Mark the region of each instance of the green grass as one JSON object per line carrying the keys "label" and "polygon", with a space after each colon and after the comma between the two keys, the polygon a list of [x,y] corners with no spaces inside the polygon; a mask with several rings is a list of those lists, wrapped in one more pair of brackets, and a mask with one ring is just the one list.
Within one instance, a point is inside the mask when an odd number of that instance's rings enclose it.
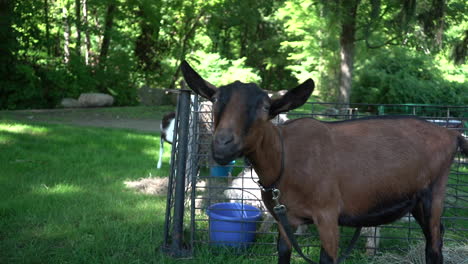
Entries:
{"label": "green grass", "polygon": [[[196,250],[197,254],[192,260],[178,260],[167,257],[161,251],[166,198],[140,194],[125,188],[123,181],[149,176],[162,174],[155,169],[157,159],[159,138],[153,134],[139,133],[124,130],[72,127],[74,126],[29,124],[3,120],[0,123],[0,161],[1,165],[0,185],[0,263],[224,263],[264,263],[265,259],[252,261],[244,256],[221,253],[206,247]],[[168,145],[162,170],[168,175],[169,146]]]}
{"label": "green grass", "polygon": [[[0,195],[0,263],[148,263],[161,258],[155,249],[160,242],[164,217],[165,198],[141,195],[124,188],[124,181],[159,173],[154,169],[156,162],[158,141],[154,135],[130,132],[125,130],[93,129],[54,125],[27,125],[5,121],[0,123],[0,154],[1,170],[0,183],[2,191]],[[169,169],[166,158],[165,170]]]}

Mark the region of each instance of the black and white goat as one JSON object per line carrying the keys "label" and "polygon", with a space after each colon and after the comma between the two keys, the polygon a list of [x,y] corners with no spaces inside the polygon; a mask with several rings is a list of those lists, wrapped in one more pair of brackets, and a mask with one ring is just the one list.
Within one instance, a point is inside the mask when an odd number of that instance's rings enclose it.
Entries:
{"label": "black and white goat", "polygon": [[175,112],[171,112],[164,115],[160,126],[161,132],[160,143],[159,160],[158,158],[157,168],[160,169],[162,165],[162,158],[164,151],[164,142],[167,142],[172,145],[173,138],[174,132],[175,116]]}

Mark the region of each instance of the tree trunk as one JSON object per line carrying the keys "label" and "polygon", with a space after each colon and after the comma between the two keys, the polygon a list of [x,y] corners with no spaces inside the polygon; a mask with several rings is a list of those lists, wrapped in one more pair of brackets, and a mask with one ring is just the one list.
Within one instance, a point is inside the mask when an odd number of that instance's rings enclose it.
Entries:
{"label": "tree trunk", "polygon": [[75,0],[75,18],[77,35],[76,46],[76,51],[78,56],[81,56],[81,0]]}
{"label": "tree trunk", "polygon": [[49,58],[51,54],[50,41],[50,32],[49,13],[49,7],[48,0],[44,0],[44,18],[46,33],[46,39],[45,43],[47,50],[47,54]]}
{"label": "tree trunk", "polygon": [[249,29],[249,25],[245,24],[244,29],[240,34],[240,50],[239,54],[240,58],[245,57],[247,57],[247,46],[249,35],[248,33]]}
{"label": "tree trunk", "polygon": [[[143,5],[139,5],[138,10],[135,14],[135,16],[140,18],[139,25],[141,32],[135,41],[135,47],[134,51],[135,55],[139,62],[141,68],[145,74],[146,82],[148,82],[148,77],[147,79],[149,73],[153,74],[158,71],[158,69],[160,66],[160,62],[158,56],[161,52],[158,47],[160,44],[158,43],[159,39],[160,30],[163,11],[161,6],[158,8],[151,11],[153,12],[148,12]],[[150,18],[154,18],[158,20],[158,23],[149,23],[148,21]],[[156,11],[162,13],[154,13]]]}
{"label": "tree trunk", "polygon": [[14,5],[13,1],[0,1],[0,39],[3,41],[0,41],[0,61],[3,63],[0,63],[0,68],[8,69],[11,65],[14,60],[14,51],[16,48],[16,40],[13,27],[14,15],[15,17],[14,9]]}
{"label": "tree trunk", "polygon": [[91,47],[90,42],[89,26],[88,22],[87,9],[87,0],[82,0],[82,7],[83,23],[85,31],[85,64],[88,65],[89,65],[89,59]]}
{"label": "tree trunk", "polygon": [[340,62],[339,85],[339,90],[338,97],[339,103],[344,103],[346,108],[349,103],[352,84],[352,79],[354,59],[355,34],[356,32],[356,21],[357,11],[360,0],[352,0],[354,1],[343,0],[342,5],[342,19],[340,38]]}
{"label": "tree trunk", "polygon": [[13,1],[6,1],[0,0],[0,71],[0,109],[7,109],[9,102],[9,96],[14,93],[14,92],[9,83],[14,75],[16,62],[15,54],[18,46],[13,25],[15,17]]}
{"label": "tree trunk", "polygon": [[[181,48],[177,64],[175,65],[180,65],[180,64],[185,57],[188,48],[189,42],[195,35],[200,20],[204,14],[205,10],[201,10],[199,14],[192,20],[194,21],[187,21],[187,26],[185,32],[181,38],[182,38],[181,44]],[[180,67],[176,67],[176,70],[173,75],[171,83],[169,87],[169,89],[174,89],[176,82],[180,72]],[[189,23],[192,22],[191,24]]]}
{"label": "tree trunk", "polygon": [[101,49],[99,57],[99,63],[102,67],[107,57],[110,44],[111,35],[112,27],[113,29],[113,24],[114,14],[116,10],[116,5],[113,1],[112,3],[110,3],[107,9],[105,20],[105,24],[104,28],[103,39],[101,47]]}
{"label": "tree trunk", "polygon": [[70,26],[68,14],[69,2],[68,4],[68,0],[66,4],[62,9],[62,18],[64,29],[63,35],[64,39],[64,47],[63,45],[64,53],[64,61],[66,64],[69,63],[70,59],[70,52],[69,48],[70,44]]}

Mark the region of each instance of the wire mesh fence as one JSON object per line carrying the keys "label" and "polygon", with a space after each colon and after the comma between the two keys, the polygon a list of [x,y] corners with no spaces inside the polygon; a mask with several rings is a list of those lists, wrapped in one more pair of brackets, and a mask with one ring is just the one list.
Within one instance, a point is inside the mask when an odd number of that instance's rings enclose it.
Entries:
{"label": "wire mesh fence", "polygon": [[[258,257],[276,255],[277,224],[267,211],[261,200],[261,191],[255,182],[259,178],[246,160],[240,159],[233,161],[229,166],[219,166],[211,158],[210,147],[213,129],[213,122],[211,112],[211,103],[193,96],[184,103],[179,99],[175,136],[174,141],[166,217],[165,242],[165,249],[173,255],[190,256],[203,247],[225,248],[244,254]],[[300,118],[314,118],[325,121],[334,121],[380,115],[416,115],[442,127],[459,130],[468,138],[468,106],[443,106],[408,104],[397,105],[355,104],[346,105],[334,103],[311,102],[298,109],[278,117],[271,122],[282,123],[289,119]],[[468,160],[458,152],[451,168],[445,202],[445,208],[442,220],[445,227],[445,242],[468,242]],[[418,223],[408,215],[395,222],[387,225],[364,228],[356,250],[372,256],[376,253],[407,249],[416,242],[425,240]],[[300,244],[306,254],[317,256],[320,248],[317,230],[311,225],[298,227],[296,233]],[[341,248],[345,248],[353,233],[354,229],[342,227],[340,241]]]}

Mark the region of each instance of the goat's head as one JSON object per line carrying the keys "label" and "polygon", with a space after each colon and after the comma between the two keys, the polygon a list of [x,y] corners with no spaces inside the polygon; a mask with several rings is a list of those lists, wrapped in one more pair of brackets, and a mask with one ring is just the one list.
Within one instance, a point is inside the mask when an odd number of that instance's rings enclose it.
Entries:
{"label": "goat's head", "polygon": [[285,112],[303,105],[308,99],[314,88],[314,82],[310,79],[288,92],[280,98],[274,100],[270,99],[266,92],[259,88],[256,84],[250,83],[243,83],[238,81],[218,88],[203,79],[199,74],[195,72],[187,62],[183,61],[180,68],[187,83],[192,90],[201,96],[213,102],[214,130],[214,136],[212,144],[213,158],[219,164],[224,165],[236,158],[248,153],[258,140],[257,133],[258,128],[280,113]]}

